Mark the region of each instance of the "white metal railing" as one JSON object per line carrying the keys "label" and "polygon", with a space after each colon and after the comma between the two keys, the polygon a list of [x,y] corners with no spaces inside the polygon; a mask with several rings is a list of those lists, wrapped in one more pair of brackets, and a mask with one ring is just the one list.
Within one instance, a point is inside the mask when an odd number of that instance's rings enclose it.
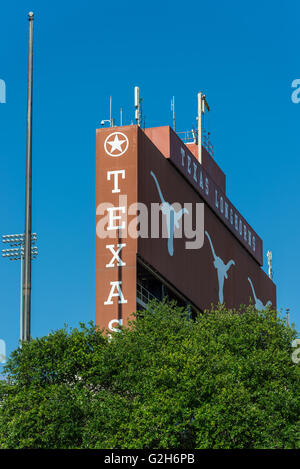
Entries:
{"label": "white metal railing", "polygon": [[147,290],[146,288],[139,283],[137,283],[137,299],[138,303],[145,307],[151,300],[155,299],[157,300],[158,298]]}
{"label": "white metal railing", "polygon": [[[196,130],[190,130],[188,131],[176,132],[177,134],[185,144],[192,144],[190,143],[198,144],[198,131]],[[214,157],[214,148],[210,140],[210,132],[209,132],[204,129],[202,135],[202,145],[207,151],[210,155],[212,157]]]}

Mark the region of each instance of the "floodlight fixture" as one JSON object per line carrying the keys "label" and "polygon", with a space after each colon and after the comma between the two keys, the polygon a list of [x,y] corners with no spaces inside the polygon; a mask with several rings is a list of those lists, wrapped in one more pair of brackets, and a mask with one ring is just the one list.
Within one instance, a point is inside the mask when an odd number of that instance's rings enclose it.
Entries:
{"label": "floodlight fixture", "polygon": [[[25,255],[25,251],[24,247],[25,243],[25,238],[24,234],[14,234],[10,235],[2,235],[2,243],[10,245],[10,248],[2,249],[2,257],[7,258],[12,261],[21,260],[20,287],[21,292],[20,295],[20,340],[24,340],[23,333],[24,329],[23,318],[23,266]],[[31,260],[37,259],[38,254],[38,249],[35,244],[37,240],[37,234],[32,232],[31,239]]]}

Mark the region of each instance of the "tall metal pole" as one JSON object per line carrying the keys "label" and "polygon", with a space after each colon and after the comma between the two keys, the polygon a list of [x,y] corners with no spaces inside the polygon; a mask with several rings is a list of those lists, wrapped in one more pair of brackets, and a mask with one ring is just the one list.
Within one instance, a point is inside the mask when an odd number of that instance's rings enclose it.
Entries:
{"label": "tall metal pole", "polygon": [[175,132],[176,130],[175,113],[175,97],[173,96],[171,100],[171,107],[173,122],[173,128]]}
{"label": "tall metal pole", "polygon": [[139,95],[139,87],[135,86],[134,89],[134,99],[135,115],[135,119],[138,126],[140,126],[140,120],[141,122],[140,115],[140,107],[141,101]]}
{"label": "tall metal pole", "polygon": [[27,134],[26,157],[26,181],[25,206],[24,257],[24,272],[23,295],[22,333],[22,341],[30,341],[30,325],[31,303],[31,235],[32,213],[32,96],[33,74],[33,22],[34,16],[32,12],[28,12],[29,24],[29,36],[28,59],[28,83],[27,106]]}
{"label": "tall metal pole", "polygon": [[198,94],[198,160],[202,165],[202,94],[200,91]]}
{"label": "tall metal pole", "polygon": [[268,264],[268,274],[270,279],[272,280],[273,278],[272,261],[272,252],[270,251],[267,252]]}
{"label": "tall metal pole", "polygon": [[23,305],[22,307],[23,301],[23,262],[23,256],[21,251],[21,257],[20,261],[21,266],[20,281],[20,339],[22,342],[23,338],[23,331],[22,333],[23,321],[22,317],[23,315]]}
{"label": "tall metal pole", "polygon": [[110,96],[110,124],[111,128],[113,126],[112,123],[112,96]]}

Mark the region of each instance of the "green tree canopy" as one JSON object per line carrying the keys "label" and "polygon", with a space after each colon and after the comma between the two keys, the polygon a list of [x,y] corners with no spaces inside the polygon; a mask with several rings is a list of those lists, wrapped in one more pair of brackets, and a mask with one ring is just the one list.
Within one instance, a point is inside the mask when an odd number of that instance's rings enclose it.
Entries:
{"label": "green tree canopy", "polygon": [[233,311],[220,307],[199,316],[194,320],[189,319],[188,312],[172,303],[152,302],[142,316],[134,317],[129,328],[123,328],[121,333],[114,333],[110,339],[92,325],[70,330],[66,328],[24,344],[12,354],[6,368],[6,380],[0,383],[0,448],[116,448],[133,449],[178,448],[185,449],[208,448],[300,448],[300,366],[293,363],[291,342],[295,337],[295,331],[288,327],[271,311],[258,312],[252,306]]}

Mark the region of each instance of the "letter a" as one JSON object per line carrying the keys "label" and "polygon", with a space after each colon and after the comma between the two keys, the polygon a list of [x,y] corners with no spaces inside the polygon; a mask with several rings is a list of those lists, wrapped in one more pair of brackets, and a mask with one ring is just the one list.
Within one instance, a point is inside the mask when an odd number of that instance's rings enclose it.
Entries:
{"label": "letter a", "polygon": [[107,301],[104,302],[105,305],[109,305],[113,304],[112,298],[114,297],[118,297],[120,298],[118,302],[119,304],[123,304],[128,302],[127,301],[124,297],[121,288],[122,281],[112,281],[114,282],[110,282],[111,288]]}

